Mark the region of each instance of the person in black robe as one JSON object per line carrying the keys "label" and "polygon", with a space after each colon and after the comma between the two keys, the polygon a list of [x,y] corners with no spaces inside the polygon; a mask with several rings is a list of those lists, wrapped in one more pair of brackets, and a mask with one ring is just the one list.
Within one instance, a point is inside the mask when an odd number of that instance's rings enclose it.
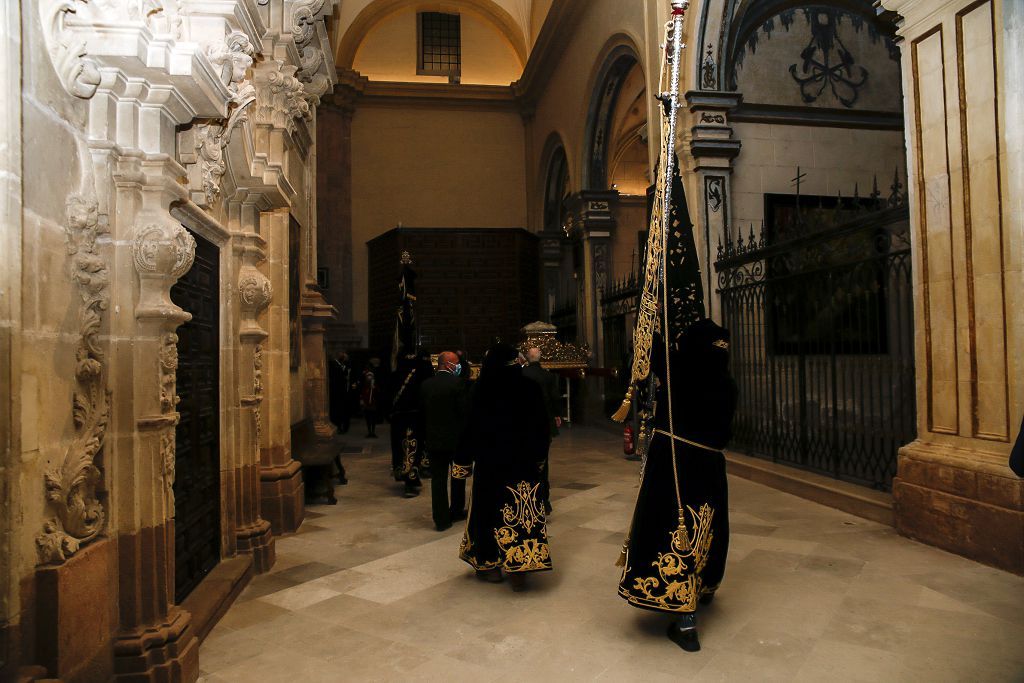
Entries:
{"label": "person in black robe", "polygon": [[467,428],[460,442],[452,469],[454,478],[473,476],[471,507],[458,556],[476,570],[478,577],[495,583],[502,580],[502,569],[510,576],[515,590],[521,590],[524,573],[552,569],[544,510],[539,491],[549,432],[544,400],[539,385],[523,376],[517,361],[518,353],[512,346],[498,344],[489,350],[472,394]]}
{"label": "person in black robe", "polygon": [[[527,364],[523,366],[523,375],[535,382],[541,387],[544,398],[544,403],[550,430],[550,437],[548,441],[549,450],[552,440],[558,436],[561,423],[562,396],[559,387],[559,377],[541,365],[542,351],[537,346],[527,349],[526,356]],[[550,499],[550,460],[549,451],[545,457],[545,462],[540,491],[546,514],[550,515],[552,511]]]}
{"label": "person in black robe", "polygon": [[736,387],[728,371],[729,332],[706,318],[689,326],[669,352],[667,368],[664,341],[656,334],[651,368],[655,374],[656,404],[649,449],[641,469],[641,483],[633,519],[624,550],[624,563],[618,594],[634,606],[679,615],[669,627],[668,636],[686,651],[700,650],[695,617],[699,605],[709,605],[723,577],[729,541],[727,482],[723,449],[729,440],[736,403]]}
{"label": "person in black robe", "polygon": [[337,427],[339,433],[344,434],[349,431],[351,419],[351,400],[352,370],[347,353],[341,351],[329,363],[329,401],[330,419]]}
{"label": "person in black robe", "polygon": [[398,360],[397,371],[393,374],[392,409],[390,415],[390,430],[392,457],[392,468],[395,479],[404,483],[404,495],[408,498],[417,496],[422,486],[421,470],[424,466],[419,408],[419,393],[421,384],[434,374],[429,359],[422,354],[403,354]]}
{"label": "person in black robe", "polygon": [[466,391],[464,383],[456,376],[455,371],[458,366],[457,356],[453,352],[446,351],[439,354],[436,374],[420,386],[420,414],[422,426],[421,434],[425,453],[429,455],[432,470],[431,491],[433,520],[438,531],[444,531],[451,527],[453,522],[466,519],[465,504],[465,479],[452,479],[450,503],[448,491],[451,465],[466,423]]}

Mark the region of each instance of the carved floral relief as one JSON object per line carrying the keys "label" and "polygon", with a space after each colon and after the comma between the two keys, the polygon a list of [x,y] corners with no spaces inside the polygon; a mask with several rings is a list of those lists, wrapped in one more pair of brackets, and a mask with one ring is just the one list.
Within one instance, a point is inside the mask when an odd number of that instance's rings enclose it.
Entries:
{"label": "carved floral relief", "polygon": [[108,423],[110,396],[104,377],[104,354],[99,345],[99,334],[103,316],[110,303],[108,266],[96,249],[96,239],[102,231],[99,223],[97,201],[72,194],[66,205],[67,250],[71,257],[72,277],[81,299],[79,310],[79,328],[80,336],[76,358],[75,377],[77,386],[73,396],[73,416],[75,435],[60,464],[47,471],[44,476],[46,497],[56,514],[44,524],[43,532],[36,537],[40,564],[60,563],[100,535],[105,528],[106,512],[96,493],[103,477],[97,461],[103,449]]}

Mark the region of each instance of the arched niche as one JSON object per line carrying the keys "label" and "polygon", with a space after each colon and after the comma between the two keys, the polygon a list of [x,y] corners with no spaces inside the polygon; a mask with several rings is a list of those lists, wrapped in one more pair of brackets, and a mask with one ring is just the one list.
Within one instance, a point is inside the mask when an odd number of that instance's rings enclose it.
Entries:
{"label": "arched niche", "polygon": [[[603,52],[604,56],[594,78],[584,136],[582,172],[582,189],[608,190],[613,183],[611,177],[615,162],[623,162],[631,151],[630,146],[642,142],[646,147],[646,82],[636,46],[628,36],[618,35],[609,40]],[[629,125],[631,116],[636,120],[631,128],[622,128]]]}

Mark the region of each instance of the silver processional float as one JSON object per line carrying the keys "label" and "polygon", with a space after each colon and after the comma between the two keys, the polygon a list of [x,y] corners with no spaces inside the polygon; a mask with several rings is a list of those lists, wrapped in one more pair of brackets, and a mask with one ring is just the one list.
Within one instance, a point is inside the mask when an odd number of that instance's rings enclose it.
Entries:
{"label": "silver processional float", "polygon": [[[650,441],[650,427],[655,409],[655,381],[651,369],[652,346],[657,328],[667,332],[661,336],[665,340],[667,353],[669,318],[668,286],[666,280],[666,256],[672,212],[673,175],[677,172],[676,136],[680,103],[680,73],[685,45],[682,40],[684,18],[690,2],[671,2],[671,18],[666,22],[663,58],[657,99],[662,103],[661,124],[661,143],[654,199],[649,228],[644,276],[633,339],[633,357],[629,387],[621,406],[611,418],[618,422],[624,422],[634,406],[641,426],[638,436],[637,451],[645,465],[647,447]],[[680,528],[683,548],[690,545],[684,522],[682,504],[679,499]],[[623,566],[630,540],[627,535],[617,565]],[[671,407],[667,406],[670,432],[674,433]],[[674,471],[676,464],[674,439],[670,439]],[[671,406],[671,380],[666,376],[668,400]],[[677,498],[679,498],[678,479],[676,475]]]}

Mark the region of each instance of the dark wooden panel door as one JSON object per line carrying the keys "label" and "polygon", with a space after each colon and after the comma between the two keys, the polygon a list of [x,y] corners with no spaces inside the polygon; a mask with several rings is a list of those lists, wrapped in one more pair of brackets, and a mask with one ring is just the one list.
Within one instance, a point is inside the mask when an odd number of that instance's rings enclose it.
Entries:
{"label": "dark wooden panel door", "polygon": [[179,363],[177,375],[180,421],[176,429],[175,506],[175,601],[180,603],[220,560],[220,479],[219,444],[219,301],[218,294],[219,272],[219,253],[217,247],[196,235],[197,248],[193,267],[171,290],[171,301],[193,315],[192,319],[177,330]]}

